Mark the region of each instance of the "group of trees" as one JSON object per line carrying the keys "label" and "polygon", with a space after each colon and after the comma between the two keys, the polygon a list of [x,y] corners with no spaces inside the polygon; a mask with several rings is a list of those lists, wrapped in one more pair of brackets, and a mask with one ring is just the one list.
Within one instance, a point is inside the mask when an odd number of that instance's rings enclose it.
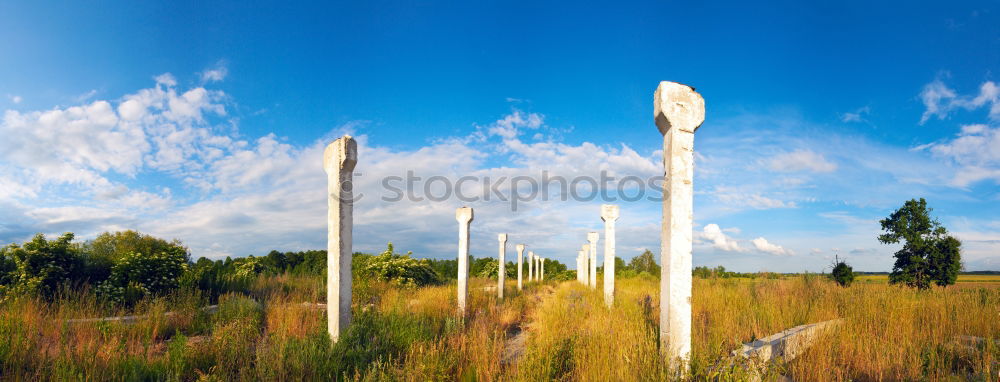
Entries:
{"label": "group of trees", "polygon": [[[229,291],[245,289],[250,281],[262,274],[283,274],[326,275],[326,251],[279,252],[273,250],[265,256],[218,260],[202,258],[192,263],[188,250],[177,240],[169,241],[129,230],[102,234],[85,243],[74,243],[72,232],[50,240],[40,233],[24,244],[10,244],[0,249],[0,300],[13,295],[39,295],[50,299],[65,286],[92,285],[96,294],[109,301],[128,304],[147,296],[159,296],[181,287],[198,288],[213,297]],[[877,238],[884,244],[903,244],[894,255],[896,260],[889,281],[927,290],[932,285],[947,286],[955,283],[962,268],[960,253],[961,244],[931,215],[925,199],[908,201],[880,223],[884,233]],[[389,242],[386,251],[376,255],[354,253],[353,271],[356,277],[385,281],[407,287],[440,284],[457,276],[457,260],[413,259],[412,253],[398,254]],[[659,277],[660,269],[652,252],[647,250],[626,263],[620,258],[615,258],[615,274],[621,277]],[[478,258],[470,256],[470,275],[497,279],[498,261],[494,257]],[[545,275],[548,280],[569,280],[575,278],[575,271],[569,271],[564,264],[552,259],[545,261]],[[840,285],[849,286],[854,278],[853,268],[838,257],[833,265],[830,277]],[[755,277],[750,275],[727,271],[721,266],[715,268],[695,267],[693,276],[704,278]],[[505,268],[507,278],[515,279],[517,275],[516,261],[509,261]]]}
{"label": "group of trees", "polygon": [[177,241],[167,241],[133,231],[125,231],[114,233],[105,233],[92,240],[82,244],[73,243],[74,234],[68,233],[50,241],[40,233],[24,244],[11,244],[0,249],[0,298],[15,295],[38,295],[52,298],[63,286],[87,284],[95,286],[96,293],[109,300],[123,302],[139,299],[144,296],[162,294],[178,287],[181,275],[186,271],[189,260],[188,250]]}
{"label": "group of trees", "polygon": [[[895,262],[888,281],[892,284],[901,284],[920,289],[929,289],[932,284],[944,287],[955,283],[963,267],[961,259],[961,242],[956,238],[948,234],[946,228],[936,219],[931,216],[932,209],[928,207],[925,198],[908,200],[887,218],[880,220],[881,229],[884,233],[877,237],[878,241],[884,244],[897,244],[902,243],[902,247],[894,254]],[[846,287],[853,282],[855,274],[852,268],[844,261],[837,258],[834,263],[830,277],[839,284]]]}

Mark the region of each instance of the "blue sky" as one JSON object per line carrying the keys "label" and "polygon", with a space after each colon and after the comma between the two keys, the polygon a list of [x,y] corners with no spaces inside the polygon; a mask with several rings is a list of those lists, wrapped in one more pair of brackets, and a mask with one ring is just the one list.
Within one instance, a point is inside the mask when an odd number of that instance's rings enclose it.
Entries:
{"label": "blue sky", "polygon": [[[849,3],[695,4],[668,2],[623,4],[441,3],[378,2],[304,5],[188,2],[94,2],[90,3],[4,2],[0,10],[0,243],[18,242],[36,233],[76,232],[83,240],[106,230],[132,228],[185,241],[196,256],[222,257],[324,247],[325,181],[318,154],[329,140],[348,132],[361,143],[359,188],[372,198],[357,203],[356,250],[376,251],[388,241],[421,257],[454,257],[454,209],[463,202],[379,202],[380,178],[412,170],[425,176],[535,176],[542,170],[566,176],[593,176],[602,169],[618,175],[656,176],[661,139],[651,119],[651,94],[661,79],[693,85],[706,99],[707,119],[696,135],[695,265],[724,265],[735,270],[820,271],[839,253],[862,270],[890,270],[894,247],[877,244],[878,221],[909,198],[925,197],[945,225],[964,241],[967,269],[1000,269],[1000,93],[996,71],[1000,68],[1000,9],[995,2],[911,3]],[[503,202],[474,202],[473,253],[482,256],[495,252],[495,233],[504,232],[545,256],[570,264],[587,231],[599,230],[598,202],[533,202],[514,212]],[[644,248],[658,249],[658,203],[623,202],[618,236],[619,257],[631,258]]]}

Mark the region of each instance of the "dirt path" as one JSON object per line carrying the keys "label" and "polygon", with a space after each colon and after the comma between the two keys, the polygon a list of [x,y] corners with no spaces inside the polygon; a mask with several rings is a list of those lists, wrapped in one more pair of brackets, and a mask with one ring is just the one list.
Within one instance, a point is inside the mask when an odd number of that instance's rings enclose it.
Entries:
{"label": "dirt path", "polygon": [[534,322],[526,321],[532,317],[534,310],[547,298],[551,297],[554,293],[555,287],[545,284],[542,288],[530,297],[531,303],[519,323],[510,327],[506,334],[507,341],[502,355],[501,362],[504,367],[509,367],[515,364],[525,352],[528,336],[534,325]]}

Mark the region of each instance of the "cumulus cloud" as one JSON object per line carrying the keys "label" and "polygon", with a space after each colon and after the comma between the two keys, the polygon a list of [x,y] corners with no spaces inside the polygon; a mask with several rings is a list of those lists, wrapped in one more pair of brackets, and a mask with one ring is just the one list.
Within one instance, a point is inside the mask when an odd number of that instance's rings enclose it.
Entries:
{"label": "cumulus cloud", "polygon": [[759,251],[770,254],[777,255],[792,255],[791,251],[787,250],[781,246],[768,242],[764,237],[760,237],[750,240],[754,247]]}
{"label": "cumulus cloud", "polygon": [[804,171],[820,173],[825,173],[837,170],[837,165],[829,161],[822,155],[810,150],[802,149],[776,155],[768,161],[768,165],[772,170],[786,172],[793,172]]}
{"label": "cumulus cloud", "polygon": [[[222,257],[264,253],[271,249],[294,250],[322,248],[325,244],[326,177],[320,164],[326,141],[322,139],[297,145],[273,133],[245,141],[234,131],[228,118],[226,93],[200,86],[183,89],[173,75],[163,73],[152,86],[115,99],[98,100],[71,107],[29,112],[7,111],[0,125],[0,135],[13,138],[0,141],[0,222],[0,242],[21,241],[34,232],[54,233],[74,231],[83,239],[105,230],[136,229],[163,237],[182,239],[197,256]],[[642,155],[627,145],[601,146],[586,142],[571,144],[552,140],[558,130],[546,126],[544,114],[514,110],[467,136],[444,138],[414,150],[393,149],[369,142],[365,135],[357,135],[360,161],[356,174],[355,243],[357,250],[377,250],[389,241],[428,257],[452,257],[454,208],[464,203],[454,197],[441,202],[428,202],[426,192],[440,193],[439,187],[416,187],[417,200],[386,201],[385,178],[392,176],[442,177],[452,183],[464,176],[499,178],[521,176],[540,182],[543,169],[551,176],[585,176],[597,178],[602,170],[618,176],[657,174],[655,155]],[[601,201],[561,200],[558,188],[547,201],[525,200],[515,214],[507,201],[494,199],[475,202],[477,220],[472,234],[492,236],[503,230],[532,245],[535,251],[568,263],[559,250],[581,237],[602,227],[597,214]],[[655,246],[655,224],[619,227],[621,251]],[[631,219],[657,219],[643,207],[623,205],[621,210]],[[463,194],[480,196],[486,189],[471,181],[462,186]],[[496,190],[509,199],[517,187],[506,182]],[[490,253],[492,246],[478,240],[473,253]],[[544,135],[529,144],[524,136]],[[333,130],[350,131],[352,123]]]}
{"label": "cumulus cloud", "polygon": [[701,234],[700,232],[700,237],[710,242],[712,247],[724,251],[741,251],[743,250],[739,245],[736,240],[726,235],[720,227],[716,224],[708,224],[703,227]]}
{"label": "cumulus cloud", "polygon": [[928,150],[937,157],[945,159],[958,166],[950,183],[957,187],[966,187],[981,180],[990,179],[1000,182],[1000,127],[995,128],[984,124],[964,125],[955,138],[920,146],[914,150]]}

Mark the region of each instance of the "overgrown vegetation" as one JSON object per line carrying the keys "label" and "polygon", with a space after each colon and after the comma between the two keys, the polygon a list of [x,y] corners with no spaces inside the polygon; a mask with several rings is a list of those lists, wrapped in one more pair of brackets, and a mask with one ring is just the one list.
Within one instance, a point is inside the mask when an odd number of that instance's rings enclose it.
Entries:
{"label": "overgrown vegetation", "polygon": [[[471,259],[470,314],[461,320],[455,313],[455,286],[436,269],[449,270],[456,260],[419,260],[396,252],[391,245],[379,255],[356,254],[352,326],[336,345],[326,335],[325,311],[312,303],[325,301],[325,251],[271,252],[267,256],[191,262],[181,244],[135,234],[108,235],[112,255],[99,255],[106,263],[97,262],[88,244],[74,245],[71,234],[49,241],[42,236],[0,250],[0,283],[7,298],[0,302],[0,375],[2,379],[77,380],[578,380],[745,380],[751,377],[746,362],[729,358],[730,352],[744,343],[794,326],[843,317],[845,326],[818,339],[819,343],[793,362],[775,364],[761,371],[764,381],[784,375],[796,380],[992,380],[1000,367],[1000,343],[985,341],[971,347],[955,343],[958,335],[1000,339],[1000,322],[993,319],[1000,304],[1000,289],[987,283],[993,275],[976,276],[975,283],[926,291],[860,281],[848,289],[817,275],[739,274],[721,267],[694,269],[692,369],[684,376],[673,374],[658,355],[658,268],[650,251],[626,264],[618,258],[615,306],[605,308],[602,293],[574,282],[550,281],[574,273],[556,262],[546,262],[546,283],[526,283],[523,292],[516,289],[516,263],[508,263],[507,295],[501,303],[486,286],[495,286],[494,259]],[[139,316],[134,323],[66,320],[128,314]],[[128,292],[110,302],[104,285],[126,288]],[[115,237],[159,245],[155,248],[115,244]],[[507,357],[518,333],[526,338],[517,357]],[[103,279],[91,273],[87,269],[107,269]],[[217,301],[217,311],[202,309]]]}

